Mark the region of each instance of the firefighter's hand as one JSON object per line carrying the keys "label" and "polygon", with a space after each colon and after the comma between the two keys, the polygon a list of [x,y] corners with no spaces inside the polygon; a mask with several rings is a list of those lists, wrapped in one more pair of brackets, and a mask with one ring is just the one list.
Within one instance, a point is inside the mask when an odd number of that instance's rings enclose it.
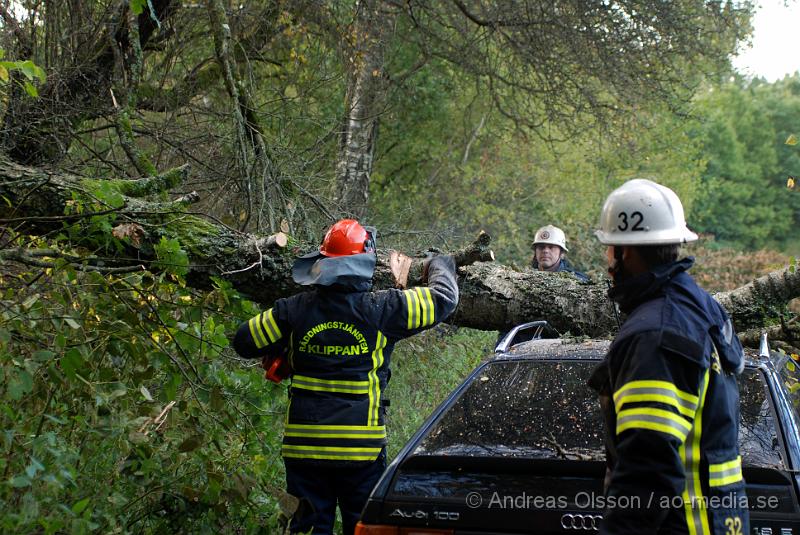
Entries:
{"label": "firefighter's hand", "polygon": [[427,285],[428,281],[428,277],[429,267],[430,263],[435,256],[436,256],[434,252],[428,251],[423,261],[422,268],[421,279],[421,283]]}

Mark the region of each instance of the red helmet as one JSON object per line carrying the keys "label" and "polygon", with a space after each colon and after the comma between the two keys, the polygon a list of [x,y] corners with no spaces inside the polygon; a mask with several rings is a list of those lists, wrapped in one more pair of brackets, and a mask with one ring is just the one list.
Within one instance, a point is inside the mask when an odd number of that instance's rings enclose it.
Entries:
{"label": "red helmet", "polygon": [[358,254],[366,252],[366,245],[370,237],[367,231],[358,221],[351,219],[343,219],[334,224],[327,232],[320,247],[320,251],[324,256],[331,257],[338,257]]}

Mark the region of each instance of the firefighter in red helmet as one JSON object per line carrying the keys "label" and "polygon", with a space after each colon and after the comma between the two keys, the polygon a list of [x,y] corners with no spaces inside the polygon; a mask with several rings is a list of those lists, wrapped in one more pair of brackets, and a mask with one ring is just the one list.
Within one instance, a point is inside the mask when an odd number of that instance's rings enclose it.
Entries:
{"label": "firefighter in red helmet", "polygon": [[327,232],[319,250],[298,258],[293,267],[293,280],[311,290],[275,302],[273,307],[243,323],[236,334],[233,347],[243,357],[260,358],[278,351],[286,351],[292,373],[282,449],[289,493],[310,503],[312,509],[291,519],[290,532],[332,533],[337,503],[341,511],[344,534],[351,534],[370,492],[385,468],[385,446],[386,442],[384,394],[390,376],[389,367],[391,353],[397,341],[429,328],[448,317],[459,302],[454,260],[449,256],[434,256],[427,265],[428,285],[404,290],[371,291],[376,259],[375,231],[350,218],[335,223]]}

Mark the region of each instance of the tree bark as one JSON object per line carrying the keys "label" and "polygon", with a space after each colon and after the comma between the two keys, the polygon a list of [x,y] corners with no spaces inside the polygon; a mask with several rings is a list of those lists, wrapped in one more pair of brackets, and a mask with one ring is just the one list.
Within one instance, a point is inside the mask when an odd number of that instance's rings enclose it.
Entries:
{"label": "tree bark", "polygon": [[348,74],[348,82],[345,99],[345,115],[336,168],[336,188],[335,201],[341,214],[361,219],[367,215],[370,177],[372,172],[378,131],[379,117],[382,110],[384,92],[381,88],[384,83],[384,52],[386,36],[393,25],[394,15],[380,8],[381,1],[367,0],[361,2],[353,28],[346,39],[344,59]]}
{"label": "tree bark", "polygon": [[[252,299],[264,305],[302,290],[291,278],[291,266],[296,255],[306,251],[282,246],[285,242],[282,236],[261,236],[243,233],[184,211],[185,205],[197,199],[197,195],[188,195],[174,201],[148,201],[146,196],[175,187],[188,175],[188,168],[182,167],[148,179],[101,181],[19,165],[0,155],[0,225],[22,232],[42,233],[61,228],[64,223],[79,224],[99,214],[114,218],[113,226],[142,223],[136,233],[122,232],[101,238],[119,240],[121,235],[134,235],[136,240],[122,239],[124,249],[115,268],[145,266],[155,260],[154,249],[161,238],[177,239],[189,256],[188,283],[198,287],[209,287],[212,277],[221,277]],[[513,325],[544,318],[560,333],[578,336],[607,337],[616,332],[617,322],[603,282],[582,283],[568,274],[517,270],[492,262],[489,236],[481,235],[475,243],[463,250],[452,252],[459,265],[460,304],[451,322],[457,325],[486,330],[509,330]],[[739,332],[776,323],[779,307],[800,295],[800,273],[791,268],[769,274],[733,291],[716,294],[715,298],[726,308]],[[374,281],[376,290],[401,286],[396,278],[398,258],[389,251],[380,251]],[[420,283],[424,255],[402,260],[407,287]],[[26,253],[7,248],[0,258],[25,260]],[[76,203],[83,203],[84,213],[64,213]],[[44,254],[27,254],[39,263]],[[109,190],[118,194],[109,198]]]}

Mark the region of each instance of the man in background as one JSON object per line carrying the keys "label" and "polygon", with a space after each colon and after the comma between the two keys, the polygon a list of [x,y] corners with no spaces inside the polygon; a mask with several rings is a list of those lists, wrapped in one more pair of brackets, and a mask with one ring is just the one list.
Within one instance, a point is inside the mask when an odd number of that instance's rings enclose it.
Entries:
{"label": "man in background", "polygon": [[566,237],[564,232],[559,228],[552,225],[547,225],[538,229],[533,242],[534,256],[532,260],[532,267],[537,270],[541,271],[560,272],[566,272],[570,273],[583,282],[590,280],[586,275],[575,270],[566,259],[565,255],[568,251],[566,244]]}

